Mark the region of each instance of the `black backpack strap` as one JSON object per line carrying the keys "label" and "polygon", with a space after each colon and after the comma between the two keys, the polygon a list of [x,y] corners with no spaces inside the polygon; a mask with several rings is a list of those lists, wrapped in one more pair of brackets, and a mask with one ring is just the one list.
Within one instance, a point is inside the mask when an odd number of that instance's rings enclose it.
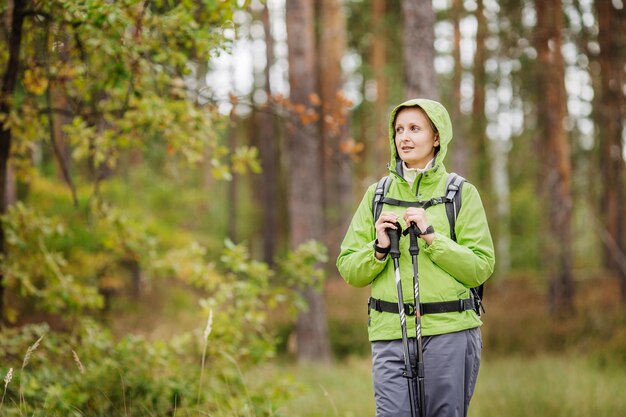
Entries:
{"label": "black backpack strap", "polygon": [[383,197],[381,200],[383,203],[396,206],[407,207],[414,207],[427,209],[430,207],[441,203],[445,203],[445,197],[431,198],[433,199],[428,200],[408,201],[400,200],[388,197]]}
{"label": "black backpack strap", "polygon": [[450,173],[448,176],[446,186],[446,211],[450,227],[450,237],[456,242],[456,233],[455,231],[456,219],[461,208],[461,192],[463,183],[466,180],[461,176],[455,173]]}
{"label": "black backpack strap", "polygon": [[[456,242],[456,231],[455,233],[456,220],[460,211],[462,203],[461,196],[462,186],[465,181],[463,177],[455,173],[449,173],[446,186],[446,211],[450,227],[450,237]],[[482,284],[478,286],[470,289],[474,305],[474,309],[478,315],[485,311],[482,301],[484,289],[484,285]]]}
{"label": "black backpack strap", "polygon": [[378,182],[376,188],[374,197],[372,203],[372,212],[375,223],[381,213],[383,204],[383,200],[389,188],[392,178],[389,176],[383,176]]}

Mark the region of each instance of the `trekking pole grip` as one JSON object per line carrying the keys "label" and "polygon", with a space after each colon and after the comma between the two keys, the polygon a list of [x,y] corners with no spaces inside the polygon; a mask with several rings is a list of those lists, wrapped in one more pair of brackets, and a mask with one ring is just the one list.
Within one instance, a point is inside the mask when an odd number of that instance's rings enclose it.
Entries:
{"label": "trekking pole grip", "polygon": [[418,255],[419,253],[418,237],[421,232],[417,225],[413,222],[412,221],[408,229],[410,240],[410,242],[409,251],[411,255]]}
{"label": "trekking pole grip", "polygon": [[402,231],[401,225],[397,222],[395,223],[396,229],[392,229],[390,228],[386,229],[386,231],[390,240],[390,249],[389,253],[392,258],[397,259],[400,257],[399,243]]}

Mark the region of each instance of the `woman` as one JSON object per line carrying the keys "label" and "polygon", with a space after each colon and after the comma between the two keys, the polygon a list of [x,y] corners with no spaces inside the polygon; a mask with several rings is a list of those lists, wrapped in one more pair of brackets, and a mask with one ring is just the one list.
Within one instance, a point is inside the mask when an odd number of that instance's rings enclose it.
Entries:
{"label": "woman", "polygon": [[[495,263],[494,248],[480,196],[472,184],[465,182],[462,187],[461,208],[456,218],[456,239],[451,238],[450,225],[444,204],[434,204],[427,208],[397,206],[385,204],[379,216],[375,221],[372,206],[376,185],[369,186],[355,214],[342,244],[337,263],[339,271],[348,284],[358,287],[371,286],[370,312],[368,332],[372,350],[373,378],[377,417],[411,417],[407,379],[402,374],[404,366],[399,313],[378,307],[382,304],[396,305],[398,300],[393,263],[387,255],[390,244],[387,230],[396,228],[397,221],[403,230],[413,223],[423,232],[419,240],[420,251],[418,256],[420,304],[445,302],[471,299],[471,289],[483,283],[492,274]],[[402,201],[426,201],[446,195],[448,172],[443,164],[452,136],[452,125],[447,111],[439,102],[423,99],[414,99],[401,104],[392,111],[389,124],[391,160],[388,166],[391,182],[385,196]],[[473,308],[454,310],[420,315],[424,362],[425,408],[427,417],[453,417],[466,416],[470,399],[473,393],[479,368],[482,343],[480,333],[481,319]],[[413,303],[413,272],[408,238],[401,238],[399,263],[404,303]],[[412,363],[415,363],[415,321],[407,318]]]}

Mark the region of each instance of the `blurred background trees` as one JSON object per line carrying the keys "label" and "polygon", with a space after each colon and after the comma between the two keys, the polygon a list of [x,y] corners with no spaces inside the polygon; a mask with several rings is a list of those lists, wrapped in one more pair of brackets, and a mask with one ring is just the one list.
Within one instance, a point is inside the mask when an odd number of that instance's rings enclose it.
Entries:
{"label": "blurred background trees", "polygon": [[[595,306],[580,300],[580,287],[610,285],[626,303],[626,265],[624,155],[626,21],[623,1],[561,0],[434,0],[208,1],[6,0],[0,4],[2,23],[0,122],[0,254],[0,320],[6,333],[3,356],[14,359],[40,338],[49,351],[85,346],[100,332],[100,344],[119,352],[120,358],[149,347],[152,339],[172,337],[172,330],[211,317],[204,332],[189,332],[170,348],[143,354],[153,363],[173,363],[179,354],[193,370],[194,363],[185,352],[207,357],[218,372],[193,379],[197,389],[210,386],[222,394],[238,377],[226,363],[247,367],[271,359],[278,347],[305,361],[325,361],[361,349],[366,329],[353,327],[365,299],[344,298],[334,264],[346,226],[366,187],[384,175],[389,157],[387,125],[390,108],[409,97],[422,96],[441,100],[453,118],[455,137],[445,166],[480,187],[497,248],[498,268],[487,289],[487,306],[492,297],[510,301],[506,288],[523,288],[530,280],[544,299],[532,312],[550,311],[554,320]],[[219,401],[182,388],[188,381],[173,371],[170,385],[151,386],[149,390],[180,398],[189,406]],[[494,322],[493,345],[517,338]],[[241,394],[221,411],[242,406],[249,398]],[[78,401],[81,389],[56,392]],[[139,331],[146,339],[129,341],[124,335]],[[90,364],[100,360],[95,350],[87,351]],[[114,369],[92,366],[95,374]],[[207,330],[215,344],[206,348]],[[271,391],[282,397],[280,385]]]}

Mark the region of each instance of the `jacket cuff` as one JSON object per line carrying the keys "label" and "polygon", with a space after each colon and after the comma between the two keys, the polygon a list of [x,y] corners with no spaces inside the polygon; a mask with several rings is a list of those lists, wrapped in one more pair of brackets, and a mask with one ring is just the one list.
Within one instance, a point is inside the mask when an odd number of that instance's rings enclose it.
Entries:
{"label": "jacket cuff", "polygon": [[431,245],[426,244],[424,248],[424,252],[433,260],[437,258],[440,254],[445,252],[445,241],[444,243],[445,236],[440,235],[439,233],[435,232],[435,237],[433,240]]}
{"label": "jacket cuff", "polygon": [[378,259],[376,256],[376,252],[374,248],[374,245],[376,241],[375,240],[370,243],[370,248],[372,248],[371,252],[371,256],[377,264],[385,264],[388,260],[391,257],[387,254],[385,254],[385,255],[382,259]]}

